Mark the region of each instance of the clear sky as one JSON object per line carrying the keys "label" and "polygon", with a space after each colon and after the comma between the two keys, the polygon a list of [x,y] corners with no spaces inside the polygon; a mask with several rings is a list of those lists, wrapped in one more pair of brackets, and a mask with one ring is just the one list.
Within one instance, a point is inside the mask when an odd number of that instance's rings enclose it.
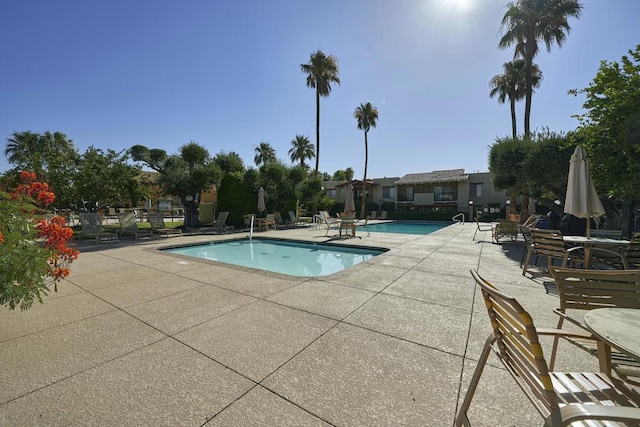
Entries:
{"label": "clear sky", "polygon": [[[512,50],[499,50],[500,24],[507,0],[135,0],[88,1],[84,0],[5,0],[0,8],[0,135],[3,139],[0,172],[10,168],[3,154],[7,139],[14,131],[62,131],[74,141],[82,154],[88,146],[120,150],[139,144],[173,153],[183,144],[193,141],[205,146],[212,155],[222,150],[238,152],[248,166],[253,166],[254,147],[262,141],[271,143],[279,158],[288,160],[290,141],[298,134],[307,135],[315,145],[315,99],[313,89],[307,88],[300,67],[317,48],[339,59],[341,86],[335,85],[329,98],[321,99],[321,139],[320,170],[329,173],[352,166],[356,178],[362,178],[364,163],[364,138],[353,117],[354,108],[367,101],[379,109],[379,123],[369,134],[369,177],[388,177],[443,169],[464,168],[467,172],[487,170],[488,147],[497,137],[511,134],[509,106],[488,97],[490,78],[502,72],[503,63],[512,59]],[[536,60],[545,78],[533,97],[531,129],[575,130],[584,99],[567,95],[569,89],[586,87],[593,79],[601,60],[617,61],[640,42],[640,0],[591,0],[585,1],[581,19],[569,21],[572,29],[564,46],[548,53],[543,46]],[[517,105],[518,131],[522,132],[523,101]]]}

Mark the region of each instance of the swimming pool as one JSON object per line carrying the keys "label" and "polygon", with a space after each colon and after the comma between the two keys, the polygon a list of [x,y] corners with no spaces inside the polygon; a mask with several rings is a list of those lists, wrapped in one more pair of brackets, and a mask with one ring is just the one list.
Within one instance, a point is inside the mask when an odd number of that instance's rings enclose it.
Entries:
{"label": "swimming pool", "polygon": [[367,225],[368,231],[373,232],[395,233],[410,234],[415,234],[426,235],[451,225],[450,223],[442,222],[398,222],[392,221],[394,222],[387,222]]}
{"label": "swimming pool", "polygon": [[370,259],[385,252],[381,249],[363,248],[279,240],[261,239],[238,239],[229,241],[214,242],[192,246],[174,247],[161,249],[170,253],[258,269],[299,277],[313,277],[329,275],[343,270]]}

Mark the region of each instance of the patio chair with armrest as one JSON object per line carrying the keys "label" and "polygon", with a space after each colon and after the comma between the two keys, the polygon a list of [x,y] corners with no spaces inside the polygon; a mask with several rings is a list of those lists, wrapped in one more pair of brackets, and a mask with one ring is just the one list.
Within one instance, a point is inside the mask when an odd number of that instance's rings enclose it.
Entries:
{"label": "patio chair with armrest", "polygon": [[351,237],[356,237],[356,232],[357,220],[354,214],[346,214],[346,213],[341,216],[340,220],[339,229],[339,236],[342,237],[342,230],[345,230],[345,235],[349,237],[349,230],[351,233]]}
{"label": "patio chair with armrest", "polygon": [[244,216],[243,214],[244,226],[245,230],[249,230],[251,228],[252,218],[254,223],[256,225],[255,216],[254,214],[245,214]]}
{"label": "patio chair with armrest", "polygon": [[118,241],[118,234],[115,232],[106,232],[103,227],[101,216],[97,213],[80,213],[80,221],[82,232],[80,239],[81,241],[86,237],[94,238],[96,242],[107,241]]}
{"label": "patio chair with armrest", "polygon": [[333,228],[338,228],[340,224],[340,220],[337,218],[332,218],[328,212],[329,211],[319,211],[321,221],[326,227],[326,231],[325,236],[328,236],[329,231]]}
{"label": "patio chair with armrest", "polygon": [[487,339],[463,402],[455,421],[455,427],[470,425],[467,413],[490,354],[494,353],[536,409],[545,420],[545,426],[565,426],[577,421],[590,420],[590,425],[600,426],[609,425],[602,422],[606,420],[632,423],[636,426],[640,420],[640,394],[619,380],[604,373],[560,372],[550,371],[544,356],[539,336],[579,336],[583,334],[554,329],[536,328],[531,317],[515,299],[501,292],[472,270],[471,273],[480,288],[484,299],[492,329],[492,333]]}
{"label": "patio chair with armrest", "polygon": [[609,265],[614,268],[619,269],[636,269],[640,268],[640,233],[634,233],[630,241],[630,243],[621,249],[618,247],[619,252],[612,250],[613,254],[609,253],[595,252],[594,258]]}
{"label": "patio chair with armrest", "polygon": [[268,231],[269,227],[271,227],[275,230],[277,229],[276,224],[275,218],[275,214],[266,214],[266,218],[258,218],[258,230],[260,231],[263,227],[265,231]]}
{"label": "patio chair with armrest", "polygon": [[629,268],[636,269],[640,268],[640,233],[633,233],[630,243],[626,249],[624,249],[622,253]]}
{"label": "patio chair with armrest", "polygon": [[147,217],[148,222],[151,224],[152,233],[156,233],[161,236],[163,235],[167,238],[171,236],[182,236],[182,230],[178,228],[170,228],[166,226],[162,214],[156,213],[150,213]]}
{"label": "patio chair with armrest", "polygon": [[[581,311],[609,307],[640,309],[640,270],[583,270],[555,267],[550,267],[550,271],[556,284],[560,301],[560,307],[553,310],[560,317],[556,329],[562,329],[565,320],[587,331],[582,322],[571,317],[567,314],[567,310],[577,310]],[[599,352],[597,342],[592,338],[587,339],[571,337],[564,337],[565,340],[597,357]],[[611,351],[611,364],[618,366],[640,368],[639,362],[617,351]],[[552,370],[556,360],[559,337],[555,337],[553,343],[549,366]],[[640,370],[635,374],[640,376]]]}
{"label": "patio chair with armrest", "polygon": [[564,267],[571,261],[575,263],[584,264],[583,251],[581,247],[567,248],[561,233],[556,230],[551,230],[531,228],[531,250],[528,250],[526,259],[523,266],[522,275],[525,275],[528,269],[530,258],[534,253],[537,256],[547,256],[547,267],[552,266],[554,258],[561,261],[561,266]]}
{"label": "patio chair with armrest", "polygon": [[481,224],[478,217],[475,218],[476,225],[476,229],[473,236],[472,240],[475,241],[475,238],[478,231],[483,232],[491,232],[493,237],[493,227],[491,224],[487,223]]}

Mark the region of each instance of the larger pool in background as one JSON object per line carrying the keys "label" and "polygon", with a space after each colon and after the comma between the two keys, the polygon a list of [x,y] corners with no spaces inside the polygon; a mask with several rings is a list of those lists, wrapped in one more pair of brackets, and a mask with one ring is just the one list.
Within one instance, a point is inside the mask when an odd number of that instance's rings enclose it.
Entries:
{"label": "larger pool in background", "polygon": [[386,222],[367,225],[367,230],[371,232],[399,233],[406,234],[417,234],[426,235],[451,225],[451,223],[441,222],[394,222]]}
{"label": "larger pool in background", "polygon": [[245,239],[239,239],[230,241],[214,242],[189,246],[173,247],[161,250],[171,253],[269,271],[299,277],[312,277],[323,276],[335,273],[382,254],[385,250],[318,244],[279,240]]}

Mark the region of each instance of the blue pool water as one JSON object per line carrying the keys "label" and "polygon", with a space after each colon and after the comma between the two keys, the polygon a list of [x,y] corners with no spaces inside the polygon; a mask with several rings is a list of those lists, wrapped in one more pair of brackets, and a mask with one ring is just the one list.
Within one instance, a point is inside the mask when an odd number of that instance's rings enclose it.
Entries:
{"label": "blue pool water", "polygon": [[371,224],[367,225],[367,229],[371,232],[398,233],[407,234],[418,234],[425,235],[449,226],[451,223],[435,222],[387,222],[383,223]]}
{"label": "blue pool water", "polygon": [[338,272],[379,255],[385,251],[366,248],[354,248],[350,247],[286,241],[253,239],[252,241],[246,240],[237,240],[163,249],[168,252],[203,259],[211,260],[294,276],[305,277],[313,277],[329,275]]}

